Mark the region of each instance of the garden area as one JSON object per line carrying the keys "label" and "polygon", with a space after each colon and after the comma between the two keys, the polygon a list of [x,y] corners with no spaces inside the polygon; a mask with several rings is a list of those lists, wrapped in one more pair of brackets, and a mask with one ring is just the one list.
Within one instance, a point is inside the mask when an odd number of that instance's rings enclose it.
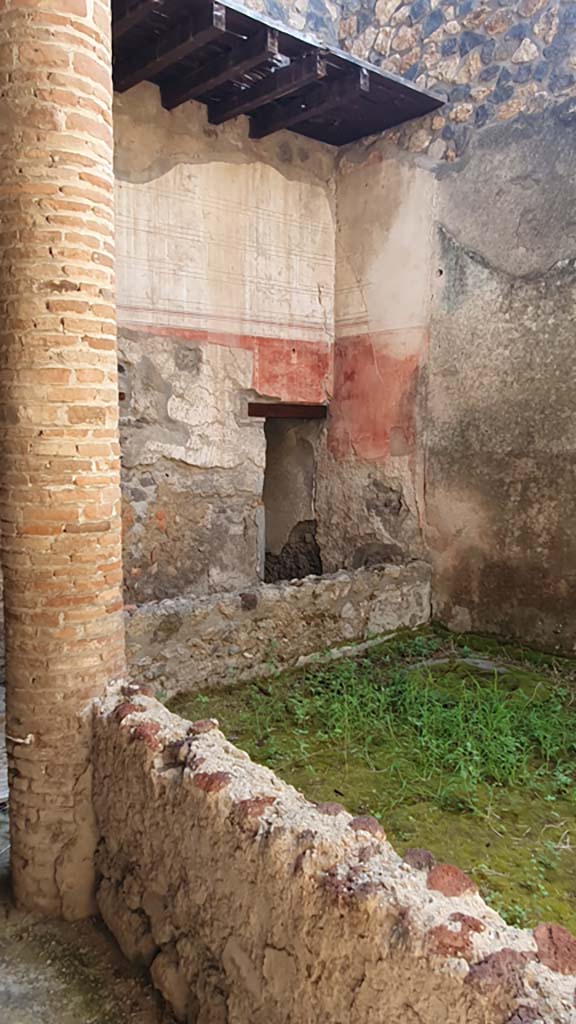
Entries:
{"label": "garden area", "polygon": [[523,928],[551,919],[576,932],[576,861],[572,844],[576,839],[576,663],[487,638],[452,635],[435,627],[399,634],[356,656],[320,659],[299,670],[277,672],[271,651],[269,677],[246,685],[182,696],[171,703],[171,710],[190,719],[216,717],[228,738],[315,802],[341,802],[351,813],[376,815],[399,854],[414,846],[428,848],[436,858],[457,864],[475,879],[484,898],[512,924]]}

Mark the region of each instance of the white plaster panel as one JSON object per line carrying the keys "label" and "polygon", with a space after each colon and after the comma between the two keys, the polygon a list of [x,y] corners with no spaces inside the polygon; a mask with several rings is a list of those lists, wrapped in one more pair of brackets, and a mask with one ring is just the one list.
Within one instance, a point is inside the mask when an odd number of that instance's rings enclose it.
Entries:
{"label": "white plaster panel", "polygon": [[333,220],[327,191],[318,184],[289,180],[268,164],[255,162],[248,164],[217,162],[191,165],[178,164],[162,176],[145,183],[116,182],[117,247],[117,279],[119,318],[125,323],[287,338],[293,340],[328,341],[333,333],[333,301],[335,268]]}
{"label": "white plaster panel", "polygon": [[383,330],[393,330],[421,326],[428,323],[433,249],[434,178],[428,172],[395,159],[376,159],[361,165],[343,165],[338,181],[337,204],[338,218],[336,286],[336,336],[343,337]]}

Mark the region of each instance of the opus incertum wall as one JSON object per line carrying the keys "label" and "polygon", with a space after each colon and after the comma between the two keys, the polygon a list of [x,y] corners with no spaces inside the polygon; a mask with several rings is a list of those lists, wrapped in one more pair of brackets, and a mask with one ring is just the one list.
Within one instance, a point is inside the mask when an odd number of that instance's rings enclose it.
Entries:
{"label": "opus incertum wall", "polygon": [[247,0],[244,6],[299,31],[314,35],[328,44],[335,44],[338,40],[338,29],[342,6],[341,0],[297,0],[287,3],[282,0]]}
{"label": "opus incertum wall", "polygon": [[247,590],[198,598],[184,597],[145,604],[128,612],[126,624],[127,647],[131,679],[138,683],[147,683],[170,696],[269,676],[272,664],[277,669],[290,668],[314,656],[336,655],[342,646],[372,641],[401,628],[415,628],[430,621],[430,569],[425,563],[415,562],[406,566],[383,566],[268,585],[261,584]]}

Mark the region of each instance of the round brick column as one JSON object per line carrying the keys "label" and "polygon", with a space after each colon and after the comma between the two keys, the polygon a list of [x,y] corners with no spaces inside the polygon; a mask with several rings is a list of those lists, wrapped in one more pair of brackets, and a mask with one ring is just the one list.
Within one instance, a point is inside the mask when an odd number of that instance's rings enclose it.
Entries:
{"label": "round brick column", "polygon": [[93,856],[96,837],[91,800],[90,701],[123,672],[124,649],[121,601],[121,558],[114,282],[114,252],[110,24],[110,0],[0,0],[0,381],[1,519],[7,655],[7,709],[13,885],[17,901],[32,910],[74,918],[93,910]]}

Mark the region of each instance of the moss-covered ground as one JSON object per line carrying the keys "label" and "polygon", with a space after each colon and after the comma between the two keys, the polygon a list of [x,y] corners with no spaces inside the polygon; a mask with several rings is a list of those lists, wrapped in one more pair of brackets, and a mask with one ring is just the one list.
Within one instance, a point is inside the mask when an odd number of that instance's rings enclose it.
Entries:
{"label": "moss-covered ground", "polygon": [[576,858],[571,844],[576,841],[576,663],[485,638],[452,636],[439,629],[429,628],[415,633],[400,634],[358,656],[316,663],[297,671],[278,673],[271,664],[271,678],[245,686],[187,696],[173,702],[173,709],[189,718],[216,717],[230,739],[315,801],[341,801],[351,812],[374,814],[384,823],[389,839],[400,852],[414,845],[427,847],[440,859],[456,863],[476,879],[485,898],[512,923],[524,927],[552,919],[576,932]]}

